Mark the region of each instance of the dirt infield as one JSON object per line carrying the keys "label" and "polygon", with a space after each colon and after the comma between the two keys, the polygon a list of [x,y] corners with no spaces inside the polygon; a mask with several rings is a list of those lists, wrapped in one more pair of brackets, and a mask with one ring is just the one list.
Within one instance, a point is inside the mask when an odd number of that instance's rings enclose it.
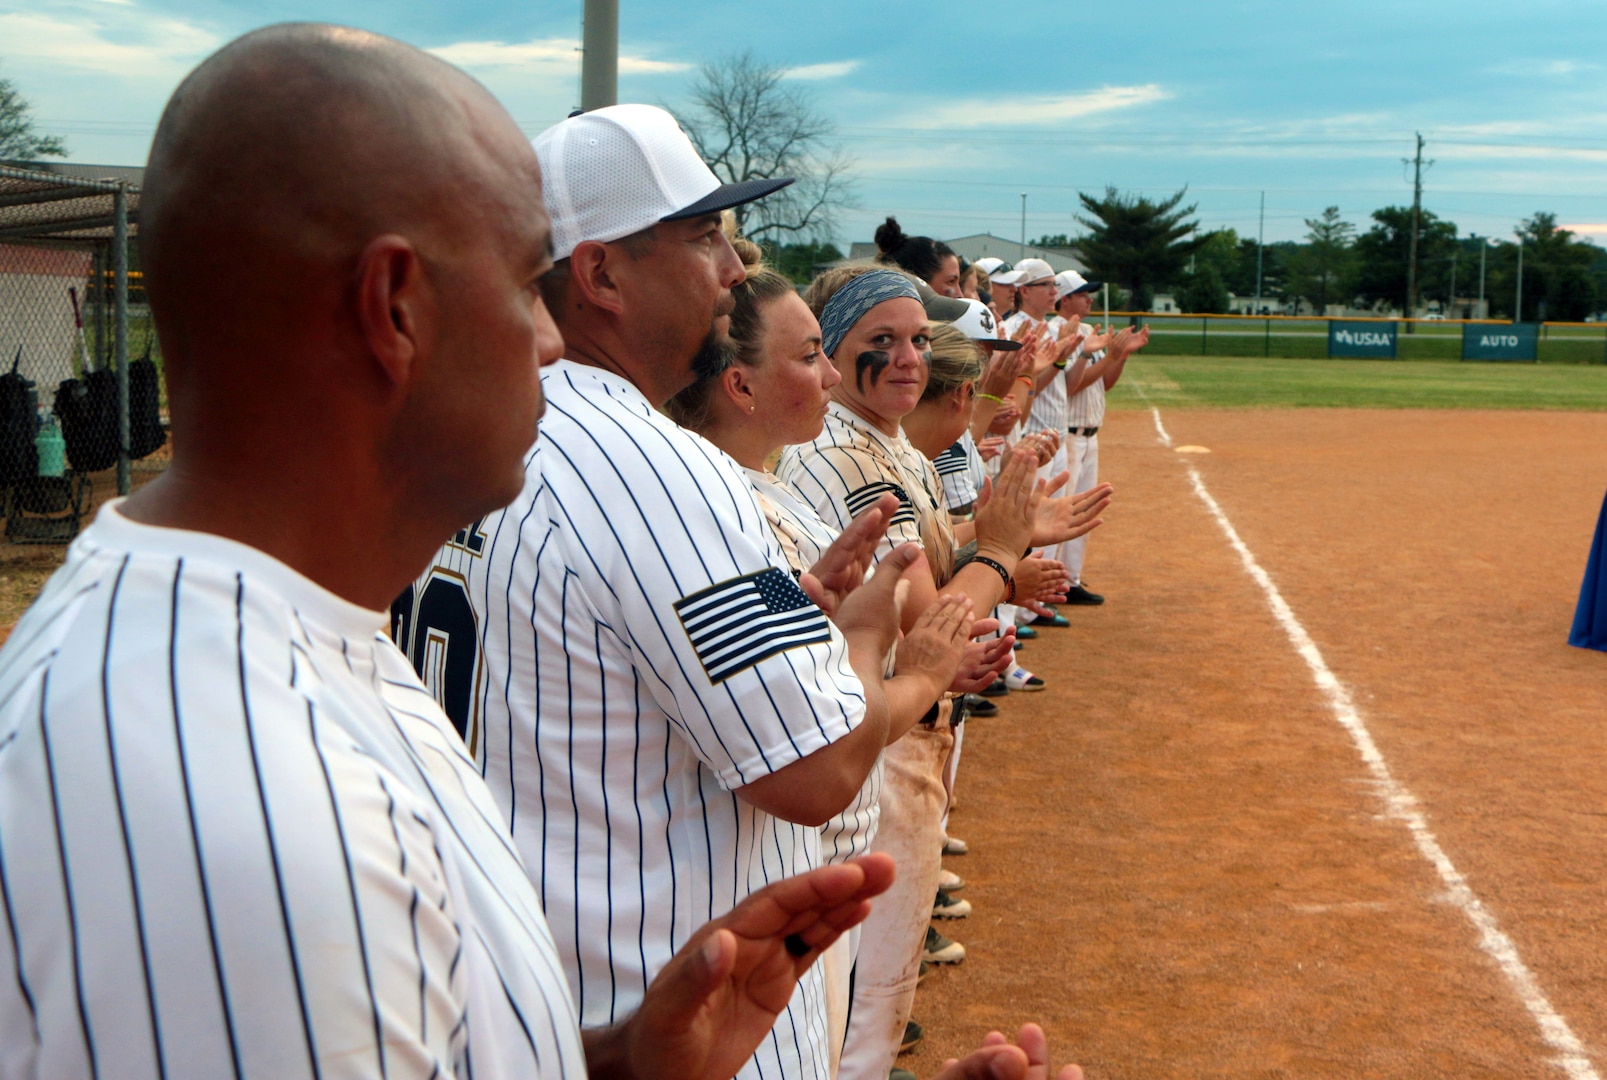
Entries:
{"label": "dirt infield", "polygon": [[899,1063],[923,1075],[994,1027],[1040,1018],[1064,1059],[1082,1061],[1090,1077],[1564,1077],[1508,973],[1479,948],[1479,936],[1397,817],[1390,816],[1356,749],[1186,476],[1191,463],[1354,699],[1394,778],[1415,796],[1431,831],[1602,1073],[1607,1073],[1607,658],[1564,643],[1607,474],[1607,414],[1165,410],[1162,417],[1176,444],[1208,446],[1210,455],[1183,456],[1160,445],[1147,411],[1114,412],[1101,438],[1104,476],[1118,486],[1119,504],[1091,545],[1088,580],[1110,598],[1105,608],[1072,610],[1072,629],[1043,632],[1021,659],[1052,682],[1047,694],[1011,696],[999,717],[972,722],[952,827],[974,852],[945,862],[967,879],[975,915],[944,926],[971,951],[966,964],[927,979],[916,1005],[927,1043]]}

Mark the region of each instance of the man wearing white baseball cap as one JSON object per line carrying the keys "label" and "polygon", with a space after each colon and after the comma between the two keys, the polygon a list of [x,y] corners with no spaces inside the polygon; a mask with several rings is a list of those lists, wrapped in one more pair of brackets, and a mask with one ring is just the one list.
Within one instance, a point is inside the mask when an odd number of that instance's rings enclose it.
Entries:
{"label": "man wearing white baseball cap", "polygon": [[[878,675],[897,623],[873,634],[845,617],[860,594],[839,599],[833,623],[794,577],[746,477],[733,461],[659,411],[704,366],[716,371],[728,361],[727,315],[744,268],[721,227],[721,211],[779,189],[787,179],[721,185],[667,111],[623,104],[571,117],[535,138],[556,264],[538,285],[564,339],[564,357],[541,371],[547,406],[539,443],[526,459],[524,490],[511,505],[466,527],[417,584],[414,641],[468,645],[471,667],[460,720],[542,900],[583,1027],[607,1027],[639,1006],[646,986],[696,928],[770,882],[820,864],[819,826],[855,798],[886,741],[887,713]],[[739,1075],[825,1080],[830,1068],[819,965],[805,973],[772,1032]],[[897,502],[889,496],[851,526],[830,553],[851,567],[879,541]],[[867,663],[878,677],[861,683]]]}
{"label": "man wearing white baseball cap", "polygon": [[1024,279],[1024,275],[1018,272],[1004,260],[992,257],[976,260],[980,272],[986,275],[990,300],[989,305],[996,316],[1002,319],[1008,316],[1013,309],[1016,286]]}

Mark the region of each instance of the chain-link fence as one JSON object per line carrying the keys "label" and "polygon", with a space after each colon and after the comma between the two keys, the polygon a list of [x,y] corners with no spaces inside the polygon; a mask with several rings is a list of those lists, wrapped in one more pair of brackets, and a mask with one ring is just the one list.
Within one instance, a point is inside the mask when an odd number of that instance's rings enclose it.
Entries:
{"label": "chain-link fence", "polygon": [[57,543],[71,538],[98,502],[133,489],[137,461],[142,474],[166,466],[166,437],[159,355],[138,272],[130,269],[129,255],[137,234],[138,190],[136,171],[64,166],[18,168],[0,165],[0,505],[8,543]]}
{"label": "chain-link fence", "polygon": [[[1359,320],[1318,317],[1212,315],[1184,315],[1125,312],[1111,312],[1111,320],[1118,325],[1130,322],[1148,323],[1152,332],[1147,354],[1239,357],[1328,358],[1330,322],[1349,323]],[[1437,319],[1395,320],[1361,320],[1397,327],[1397,359],[1455,361],[1463,357],[1464,325],[1486,327],[1496,333],[1512,324],[1494,320],[1451,320]],[[1607,326],[1599,323],[1538,323],[1536,359],[1543,363],[1607,364]]]}

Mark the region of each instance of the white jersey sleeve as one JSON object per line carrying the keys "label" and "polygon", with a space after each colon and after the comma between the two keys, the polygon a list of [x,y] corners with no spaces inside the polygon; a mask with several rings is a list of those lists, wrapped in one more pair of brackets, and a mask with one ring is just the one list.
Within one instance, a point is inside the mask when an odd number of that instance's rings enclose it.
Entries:
{"label": "white jersey sleeve", "polygon": [[841,532],[859,515],[890,493],[898,498],[898,506],[874,557],[878,561],[904,543],[922,543],[916,499],[924,495],[899,465],[899,453],[893,442],[867,429],[835,402],[829,408],[821,435],[811,444],[785,447],[777,466],[777,475],[811,505],[828,525]]}

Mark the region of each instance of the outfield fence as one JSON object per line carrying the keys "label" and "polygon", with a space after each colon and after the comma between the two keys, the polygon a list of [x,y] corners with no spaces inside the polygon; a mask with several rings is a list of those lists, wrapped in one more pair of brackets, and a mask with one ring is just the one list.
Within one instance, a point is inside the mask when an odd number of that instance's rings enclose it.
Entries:
{"label": "outfield fence", "polygon": [[[1145,351],[1153,355],[1195,355],[1235,357],[1327,358],[1330,322],[1399,324],[1397,360],[1461,360],[1464,325],[1503,327],[1512,325],[1506,320],[1413,320],[1380,318],[1212,315],[1177,315],[1140,312],[1110,312],[1111,322],[1126,321],[1150,325],[1152,338]],[[1539,324],[1538,361],[1544,363],[1607,364],[1607,323],[1574,323],[1552,322]]]}

